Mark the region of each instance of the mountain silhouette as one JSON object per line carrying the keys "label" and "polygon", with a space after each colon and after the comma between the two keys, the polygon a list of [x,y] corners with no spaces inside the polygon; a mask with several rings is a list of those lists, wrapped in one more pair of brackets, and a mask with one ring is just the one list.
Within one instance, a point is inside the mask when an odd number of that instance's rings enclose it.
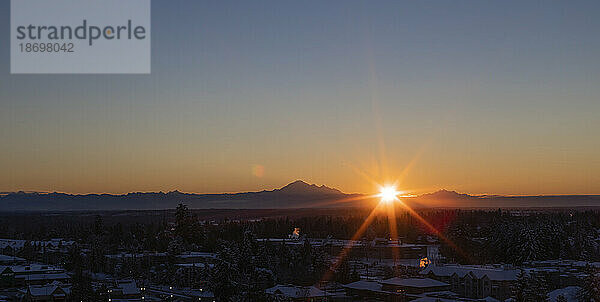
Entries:
{"label": "mountain silhouette", "polygon": [[344,193],[336,189],[331,188],[324,185],[318,186],[314,184],[309,184],[301,180],[297,180],[279,189],[276,189],[272,192],[277,192],[289,194],[314,194],[337,195],[343,195]]}
{"label": "mountain silhouette", "polygon": [[[360,194],[346,194],[334,188],[307,183],[301,180],[297,180],[280,188],[256,192],[210,194],[187,193],[176,191],[166,192],[133,192],[121,195],[111,194],[80,194],[28,192],[23,191],[0,194],[0,211],[69,211],[92,210],[155,210],[175,208],[179,203],[183,203],[194,209],[269,209],[314,208],[373,207],[379,200]],[[401,197],[402,202],[414,208],[493,208],[552,207],[600,207],[600,195],[518,196],[482,195],[471,195],[448,190],[440,190],[435,192],[412,197]]]}
{"label": "mountain silhouette", "polygon": [[595,207],[600,206],[600,195],[550,195],[528,196],[513,196],[491,195],[471,195],[443,189],[438,191],[417,196],[405,199],[405,202],[414,207],[427,208],[515,208],[532,207],[536,208],[551,207]]}
{"label": "mountain silhouette", "polygon": [[457,193],[459,192],[444,189],[431,193],[423,194],[418,197],[423,198],[439,199],[443,200],[462,199],[473,198],[475,197],[467,194]]}
{"label": "mountain silhouette", "polygon": [[[297,180],[281,188],[268,191],[235,193],[207,194],[184,193],[178,191],[164,192],[134,192],[120,195],[110,194],[81,194],[25,192],[16,192],[0,195],[0,211],[64,211],[87,210],[146,210],[175,208],[179,203],[184,203],[191,208],[236,208],[243,209],[266,208],[299,208],[322,207],[338,207],[335,201],[357,195],[355,194],[346,194],[336,189],[321,185],[309,184],[301,180]],[[363,206],[359,203],[349,204],[345,202],[344,206]]]}

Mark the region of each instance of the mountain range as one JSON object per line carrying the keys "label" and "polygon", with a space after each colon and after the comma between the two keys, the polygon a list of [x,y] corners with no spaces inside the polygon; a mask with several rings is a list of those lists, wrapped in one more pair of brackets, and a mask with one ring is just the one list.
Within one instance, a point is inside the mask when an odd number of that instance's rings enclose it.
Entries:
{"label": "mountain range", "polygon": [[[298,180],[281,188],[256,192],[209,194],[184,193],[177,191],[167,192],[137,192],[118,195],[114,194],[80,194],[25,192],[12,192],[0,194],[0,211],[67,211],[90,210],[144,210],[173,209],[181,202],[191,208],[202,209],[259,209],[310,208],[367,207],[371,207],[378,202],[375,198],[359,194],[347,194],[324,185],[319,186]],[[551,207],[593,207],[600,206],[600,195],[518,196],[480,195],[461,194],[454,191],[442,190],[435,192],[412,197],[402,198],[403,202],[414,208],[462,208]]]}

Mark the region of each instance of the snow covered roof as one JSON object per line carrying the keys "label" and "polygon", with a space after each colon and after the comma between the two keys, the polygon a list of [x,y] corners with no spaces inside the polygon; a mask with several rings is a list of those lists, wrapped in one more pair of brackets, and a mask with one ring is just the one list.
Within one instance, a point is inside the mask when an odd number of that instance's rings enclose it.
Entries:
{"label": "snow covered roof", "polygon": [[63,272],[64,270],[63,269],[52,266],[45,264],[30,264],[28,265],[16,265],[10,266],[11,270],[17,274],[22,273],[32,273],[37,272],[44,273],[59,272]]}
{"label": "snow covered roof", "polygon": [[449,284],[439,281],[428,278],[402,278],[396,277],[388,279],[379,282],[384,285],[389,285],[407,287],[419,288],[436,287],[449,286]]}
{"label": "snow covered roof", "polygon": [[342,286],[345,288],[359,290],[380,291],[381,291],[382,287],[382,286],[379,282],[371,281],[362,280],[354,282],[353,282]]}
{"label": "snow covered roof", "polygon": [[565,265],[582,266],[584,267],[588,265],[596,266],[600,265],[600,262],[592,262],[579,260],[561,259],[553,259],[549,260],[538,260],[525,262],[525,264],[534,265],[551,265],[555,266],[558,265]]}
{"label": "snow covered roof", "polygon": [[[175,264],[175,266],[184,267],[188,267],[205,268],[207,265],[204,263],[177,263],[179,264]],[[209,264],[208,267],[214,267],[214,264]]]}
{"label": "snow covered roof", "polygon": [[0,239],[0,249],[5,249],[3,248],[10,247],[16,249],[21,249],[29,242],[30,245],[34,245],[50,247],[58,247],[59,245],[66,246],[74,245],[75,241],[66,241],[62,239],[54,239],[42,241],[30,241],[14,239]]}
{"label": "snow covered roof", "polygon": [[10,247],[19,249],[23,248],[26,242],[25,240],[7,239],[0,239],[0,249],[5,249],[3,248]]}
{"label": "snow covered roof", "polygon": [[125,252],[118,254],[111,254],[103,255],[107,258],[115,259],[126,258],[134,258],[153,257],[166,257],[168,253],[162,252],[153,252],[133,253],[123,253]]}
{"label": "snow covered roof", "polygon": [[53,238],[53,239],[42,241],[31,241],[30,244],[34,245],[50,247],[66,246],[70,246],[74,244],[76,242],[74,241],[66,241],[60,238]]}
{"label": "snow covered roof", "polygon": [[203,289],[191,289],[185,288],[183,289],[175,288],[168,286],[150,286],[146,289],[153,293],[171,295],[181,298],[214,298],[214,294],[211,291]]}
{"label": "snow covered roof", "polygon": [[[416,299],[411,301],[412,302],[446,302],[467,301],[475,301],[475,300],[467,299],[459,299],[448,296],[449,297],[444,297],[432,295],[428,295]],[[499,302],[501,301],[494,298],[488,296],[488,297],[481,299],[476,300],[477,301],[494,302]]]}
{"label": "snow covered roof", "polygon": [[421,297],[411,301],[412,302],[455,302],[458,300],[454,299],[450,299],[435,297]]}
{"label": "snow covered roof", "polygon": [[55,284],[49,284],[51,285],[37,286],[29,286],[28,289],[28,293],[32,296],[40,296],[61,295],[65,295],[67,291],[59,286]]}
{"label": "snow covered roof", "polygon": [[140,294],[140,290],[137,286],[135,281],[119,281],[118,284],[118,288],[122,289],[123,294],[126,295],[133,295]]}
{"label": "snow covered roof", "polygon": [[283,243],[287,245],[303,245],[306,240],[313,246],[320,246],[329,245],[339,247],[360,247],[365,245],[365,243],[357,240],[328,239],[310,238],[304,238],[304,240],[291,239],[275,238],[260,238],[256,241],[263,243],[267,242],[276,243]]}
{"label": "snow covered roof", "polygon": [[26,259],[14,256],[4,255],[0,254],[0,262],[6,263],[9,262],[25,262],[26,260]]}
{"label": "snow covered roof", "polygon": [[266,289],[265,292],[272,295],[280,295],[289,298],[303,298],[322,297],[327,296],[325,292],[313,286],[308,286],[302,287],[304,286],[286,285],[277,285],[273,287]]}
{"label": "snow covered roof", "polygon": [[63,280],[70,279],[70,276],[65,273],[43,273],[41,274],[32,274],[17,276],[14,278],[24,279],[22,280],[29,281],[33,281],[54,280]]}
{"label": "snow covered roof", "polygon": [[483,267],[476,266],[454,265],[447,265],[443,266],[430,266],[423,270],[420,274],[426,275],[432,273],[437,276],[442,276],[449,277],[455,274],[462,278],[471,272],[478,280],[486,276],[491,280],[498,281],[512,281],[516,280],[518,275],[519,271],[515,269],[498,269]]}

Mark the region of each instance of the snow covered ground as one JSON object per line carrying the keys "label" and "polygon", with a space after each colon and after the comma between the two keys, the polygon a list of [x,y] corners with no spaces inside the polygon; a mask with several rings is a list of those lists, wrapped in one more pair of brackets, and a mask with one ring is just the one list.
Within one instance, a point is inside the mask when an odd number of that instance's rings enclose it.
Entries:
{"label": "snow covered ground", "polygon": [[576,298],[577,293],[581,288],[577,286],[571,286],[563,288],[552,291],[548,294],[549,297],[551,302],[556,302],[559,295],[563,295],[566,299],[569,302],[579,302]]}

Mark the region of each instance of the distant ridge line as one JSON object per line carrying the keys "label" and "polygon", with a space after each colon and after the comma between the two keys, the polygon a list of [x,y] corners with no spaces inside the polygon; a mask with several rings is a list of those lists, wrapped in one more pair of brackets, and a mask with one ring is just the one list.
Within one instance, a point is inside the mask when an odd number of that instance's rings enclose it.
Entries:
{"label": "distant ridge line", "polygon": [[[75,194],[52,192],[10,192],[0,193],[0,211],[63,211],[86,210],[157,210],[174,208],[180,203],[186,203],[190,208],[205,209],[267,209],[373,207],[379,201],[364,194],[348,194],[325,185],[310,184],[301,180],[297,180],[279,188],[253,192],[223,193],[187,193],[176,190],[168,192],[131,192],[123,194],[98,193],[82,194]],[[402,201],[409,206],[415,208],[503,208],[526,207],[600,207],[600,195],[526,195],[522,196],[484,195],[471,195],[443,189],[433,192],[411,197],[403,197]]]}

